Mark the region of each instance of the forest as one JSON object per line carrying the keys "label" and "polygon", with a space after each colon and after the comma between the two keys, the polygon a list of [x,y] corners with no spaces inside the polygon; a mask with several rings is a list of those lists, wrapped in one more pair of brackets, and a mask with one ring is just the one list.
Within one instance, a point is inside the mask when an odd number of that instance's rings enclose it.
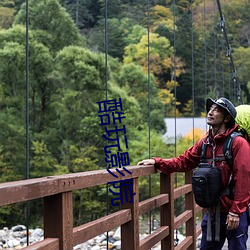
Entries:
{"label": "forest", "polygon": [[[164,117],[205,117],[205,98],[224,96],[232,100],[235,105],[250,102],[250,60],[250,2],[246,0],[220,0],[225,20],[220,18],[216,0],[150,0],[38,0],[1,0],[0,6],[0,183],[18,180],[101,169],[106,167],[104,148],[107,142],[103,137],[104,129],[100,124],[97,102],[121,98],[125,118],[122,123],[126,126],[127,146],[124,139],[120,139],[121,151],[129,153],[130,165],[134,165],[142,159],[156,156],[168,158],[181,153],[196,140],[201,137],[201,132],[196,131],[194,139],[191,133],[182,138],[177,138],[177,145],[171,145],[161,139],[166,130]],[[74,192],[75,222],[76,226],[117,208],[106,204],[106,186]],[[18,224],[25,219],[25,203],[20,205],[0,207],[0,227]],[[42,210],[41,201],[35,201],[30,204],[30,224],[42,226],[41,216]],[[145,199],[149,193],[148,180],[143,177],[140,181],[141,199]],[[151,181],[150,193],[158,193],[159,183],[157,174]],[[227,34],[230,45],[228,49],[222,30],[222,21],[225,21]],[[229,54],[233,56],[236,76],[229,59]],[[176,178],[176,185],[180,184],[182,178]]]}

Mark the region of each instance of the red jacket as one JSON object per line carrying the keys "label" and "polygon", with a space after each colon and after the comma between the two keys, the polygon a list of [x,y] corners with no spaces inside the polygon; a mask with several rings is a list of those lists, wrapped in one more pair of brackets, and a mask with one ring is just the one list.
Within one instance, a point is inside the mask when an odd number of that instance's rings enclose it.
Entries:
{"label": "red jacket", "polygon": [[[235,186],[234,187],[234,200],[230,200],[227,196],[223,194],[220,199],[221,211],[226,212],[230,211],[231,212],[240,215],[245,211],[250,200],[250,144],[245,139],[238,135],[234,140],[232,145],[233,165],[233,178]],[[213,140],[209,135],[210,130],[203,139],[199,141],[178,157],[169,159],[154,158],[156,167],[162,172],[166,174],[176,172],[184,172],[189,171],[197,167],[200,162],[200,157],[202,149],[202,145],[203,141],[210,144],[207,147],[206,159],[213,159],[213,144],[214,146],[215,157],[223,157],[223,146],[225,139],[229,134],[238,129],[238,125],[235,125],[232,129],[228,129],[225,133],[216,135]],[[221,183],[223,190],[227,185],[230,178],[231,171],[226,161],[215,162],[215,166],[221,169]]]}

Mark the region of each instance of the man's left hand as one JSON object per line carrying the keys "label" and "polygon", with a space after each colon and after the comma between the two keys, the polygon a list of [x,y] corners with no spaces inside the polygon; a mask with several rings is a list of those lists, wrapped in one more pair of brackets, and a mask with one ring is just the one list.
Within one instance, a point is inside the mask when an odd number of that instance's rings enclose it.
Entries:
{"label": "man's left hand", "polygon": [[226,222],[227,226],[228,231],[229,230],[233,230],[235,229],[239,226],[239,222],[240,220],[239,216],[234,216],[230,214],[229,215],[228,213]]}

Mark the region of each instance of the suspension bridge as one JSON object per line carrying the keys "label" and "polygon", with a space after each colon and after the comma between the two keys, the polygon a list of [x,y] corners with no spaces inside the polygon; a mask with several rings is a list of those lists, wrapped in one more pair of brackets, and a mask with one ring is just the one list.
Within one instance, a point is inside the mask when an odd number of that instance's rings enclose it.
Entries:
{"label": "suspension bridge", "polygon": [[[40,178],[29,178],[29,99],[28,95],[29,83],[29,70],[28,65],[29,41],[27,32],[26,35],[26,86],[27,90],[26,107],[26,136],[27,141],[26,154],[27,159],[26,172],[26,179],[17,181],[2,183],[0,185],[0,206],[12,205],[39,199],[43,199],[43,212],[44,240],[27,246],[22,249],[29,250],[71,250],[77,245],[87,241],[101,234],[106,234],[108,239],[108,232],[113,229],[119,227],[121,228],[121,250],[147,250],[153,248],[156,244],[160,244],[162,250],[170,250],[198,249],[197,241],[201,234],[201,228],[198,220],[198,216],[202,216],[206,211],[200,207],[195,203],[192,191],[191,179],[192,173],[186,173],[184,178],[185,182],[182,186],[175,187],[175,178],[174,174],[165,175],[157,172],[154,166],[132,166],[126,167],[130,174],[125,173],[124,169],[120,169],[121,175],[117,177],[116,181],[124,181],[124,183],[132,183],[132,202],[127,200],[127,192],[125,186],[121,187],[120,194],[120,198],[124,201],[119,205],[119,210],[113,213],[108,213],[104,216],[97,219],[78,226],[74,227],[74,212],[73,192],[79,190],[96,187],[112,182],[114,178],[106,169],[53,176],[49,176]],[[239,103],[242,102],[241,89],[237,75],[231,48],[228,37],[224,18],[219,0],[217,2],[220,18],[220,27],[226,43],[227,51],[227,56],[230,62],[233,81],[236,87],[236,91],[235,95]],[[140,217],[154,210],[159,208],[160,214],[160,225],[146,237],[141,240],[139,236],[140,228]],[[160,185],[160,190],[158,194],[140,202],[139,182],[139,177],[148,177],[150,189],[152,184],[150,177],[157,174]],[[151,158],[150,139],[150,79],[148,84],[148,134],[149,132],[148,153]],[[177,216],[175,214],[175,202],[179,197],[183,197],[184,211]],[[185,228],[184,239],[176,245],[176,230],[181,227]],[[174,53],[174,70],[173,79],[175,84],[174,91],[176,97],[176,56]],[[195,99],[194,92],[194,67],[192,67],[192,92],[193,104]],[[150,45],[148,47],[148,80],[150,77]],[[108,74],[106,71],[106,98],[107,100],[108,84]],[[194,44],[192,39],[192,58],[194,55]],[[107,65],[108,46],[105,55]],[[28,21],[28,0],[26,12]],[[148,26],[150,23],[150,16],[148,15]],[[227,249],[227,244],[226,242],[223,249]],[[111,174],[116,170],[110,169]],[[206,62],[206,51],[204,56]],[[27,20],[27,30],[29,29]]]}
{"label": "suspension bridge", "polygon": [[[72,191],[100,185],[101,185],[113,180],[113,178],[105,169],[101,170],[56,176],[51,176],[0,184],[0,206],[28,201],[36,199],[43,199],[44,220],[44,240],[23,248],[26,250],[54,250],[58,249],[65,250],[72,250],[74,246],[115,228],[121,226],[121,249],[126,250],[147,250],[151,248],[160,241],[161,243],[161,249],[196,249],[196,239],[201,234],[201,229],[196,222],[196,215],[201,209],[194,202],[190,180],[191,174],[187,173],[185,178],[186,184],[178,188],[174,189],[174,181],[173,174],[168,175],[160,174],[160,193],[156,196],[143,201],[139,202],[139,193],[138,178],[144,176],[148,176],[156,174],[155,166],[132,166],[127,168],[131,172],[131,176],[119,176],[117,180],[133,180],[133,202],[126,202],[125,195],[127,190],[121,187],[121,194],[125,201],[121,206],[119,211],[107,215],[101,218],[73,228],[73,212]],[[160,226],[152,233],[142,240],[139,240],[139,218],[138,217],[156,208],[160,208]],[[174,200],[181,196],[185,196],[185,211],[177,217],[174,216]],[[186,230],[185,239],[175,247],[175,230],[183,224],[185,224]]]}
{"label": "suspension bridge", "polygon": [[[107,238],[109,237],[107,232],[117,227],[121,227],[121,250],[149,250],[155,245],[160,243],[162,250],[171,250],[198,249],[197,240],[201,233],[201,228],[199,223],[197,223],[197,214],[206,212],[195,203],[192,191],[191,179],[192,173],[186,173],[185,178],[185,184],[177,188],[174,188],[174,174],[168,175],[160,174],[159,178],[160,184],[160,190],[159,194],[139,202],[139,189],[138,178],[144,176],[148,176],[156,174],[157,172],[154,166],[131,166],[127,168],[131,172],[130,176],[126,175],[117,177],[119,181],[133,181],[133,202],[126,201],[126,188],[121,187],[121,195],[124,201],[121,205],[119,211],[107,215],[79,226],[73,227],[73,207],[72,195],[73,191],[91,187],[101,185],[113,180],[113,178],[105,169],[101,170],[47,177],[24,180],[0,184],[0,206],[8,205],[17,203],[26,202],[37,199],[43,199],[43,204],[44,240],[30,245],[22,249],[29,250],[71,250],[77,245],[87,241],[103,233],[107,233]],[[140,228],[139,217],[144,214],[151,211],[156,208],[160,208],[160,226],[145,238],[140,241],[139,234]],[[174,201],[182,196],[184,197],[185,211],[176,217],[174,214]],[[175,230],[183,225],[186,229],[184,239],[176,245]],[[223,249],[227,249],[227,244],[226,242]],[[250,249],[250,243],[248,240],[248,249]]]}

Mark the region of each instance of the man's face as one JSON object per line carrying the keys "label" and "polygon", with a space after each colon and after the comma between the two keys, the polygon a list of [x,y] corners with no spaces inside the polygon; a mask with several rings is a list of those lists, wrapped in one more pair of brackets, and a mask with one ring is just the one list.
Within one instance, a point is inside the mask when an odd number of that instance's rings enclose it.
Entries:
{"label": "man's face", "polygon": [[215,104],[213,104],[210,109],[208,113],[207,114],[207,124],[215,128],[218,127],[220,127],[223,122],[224,122],[225,116],[224,110],[222,108]]}

